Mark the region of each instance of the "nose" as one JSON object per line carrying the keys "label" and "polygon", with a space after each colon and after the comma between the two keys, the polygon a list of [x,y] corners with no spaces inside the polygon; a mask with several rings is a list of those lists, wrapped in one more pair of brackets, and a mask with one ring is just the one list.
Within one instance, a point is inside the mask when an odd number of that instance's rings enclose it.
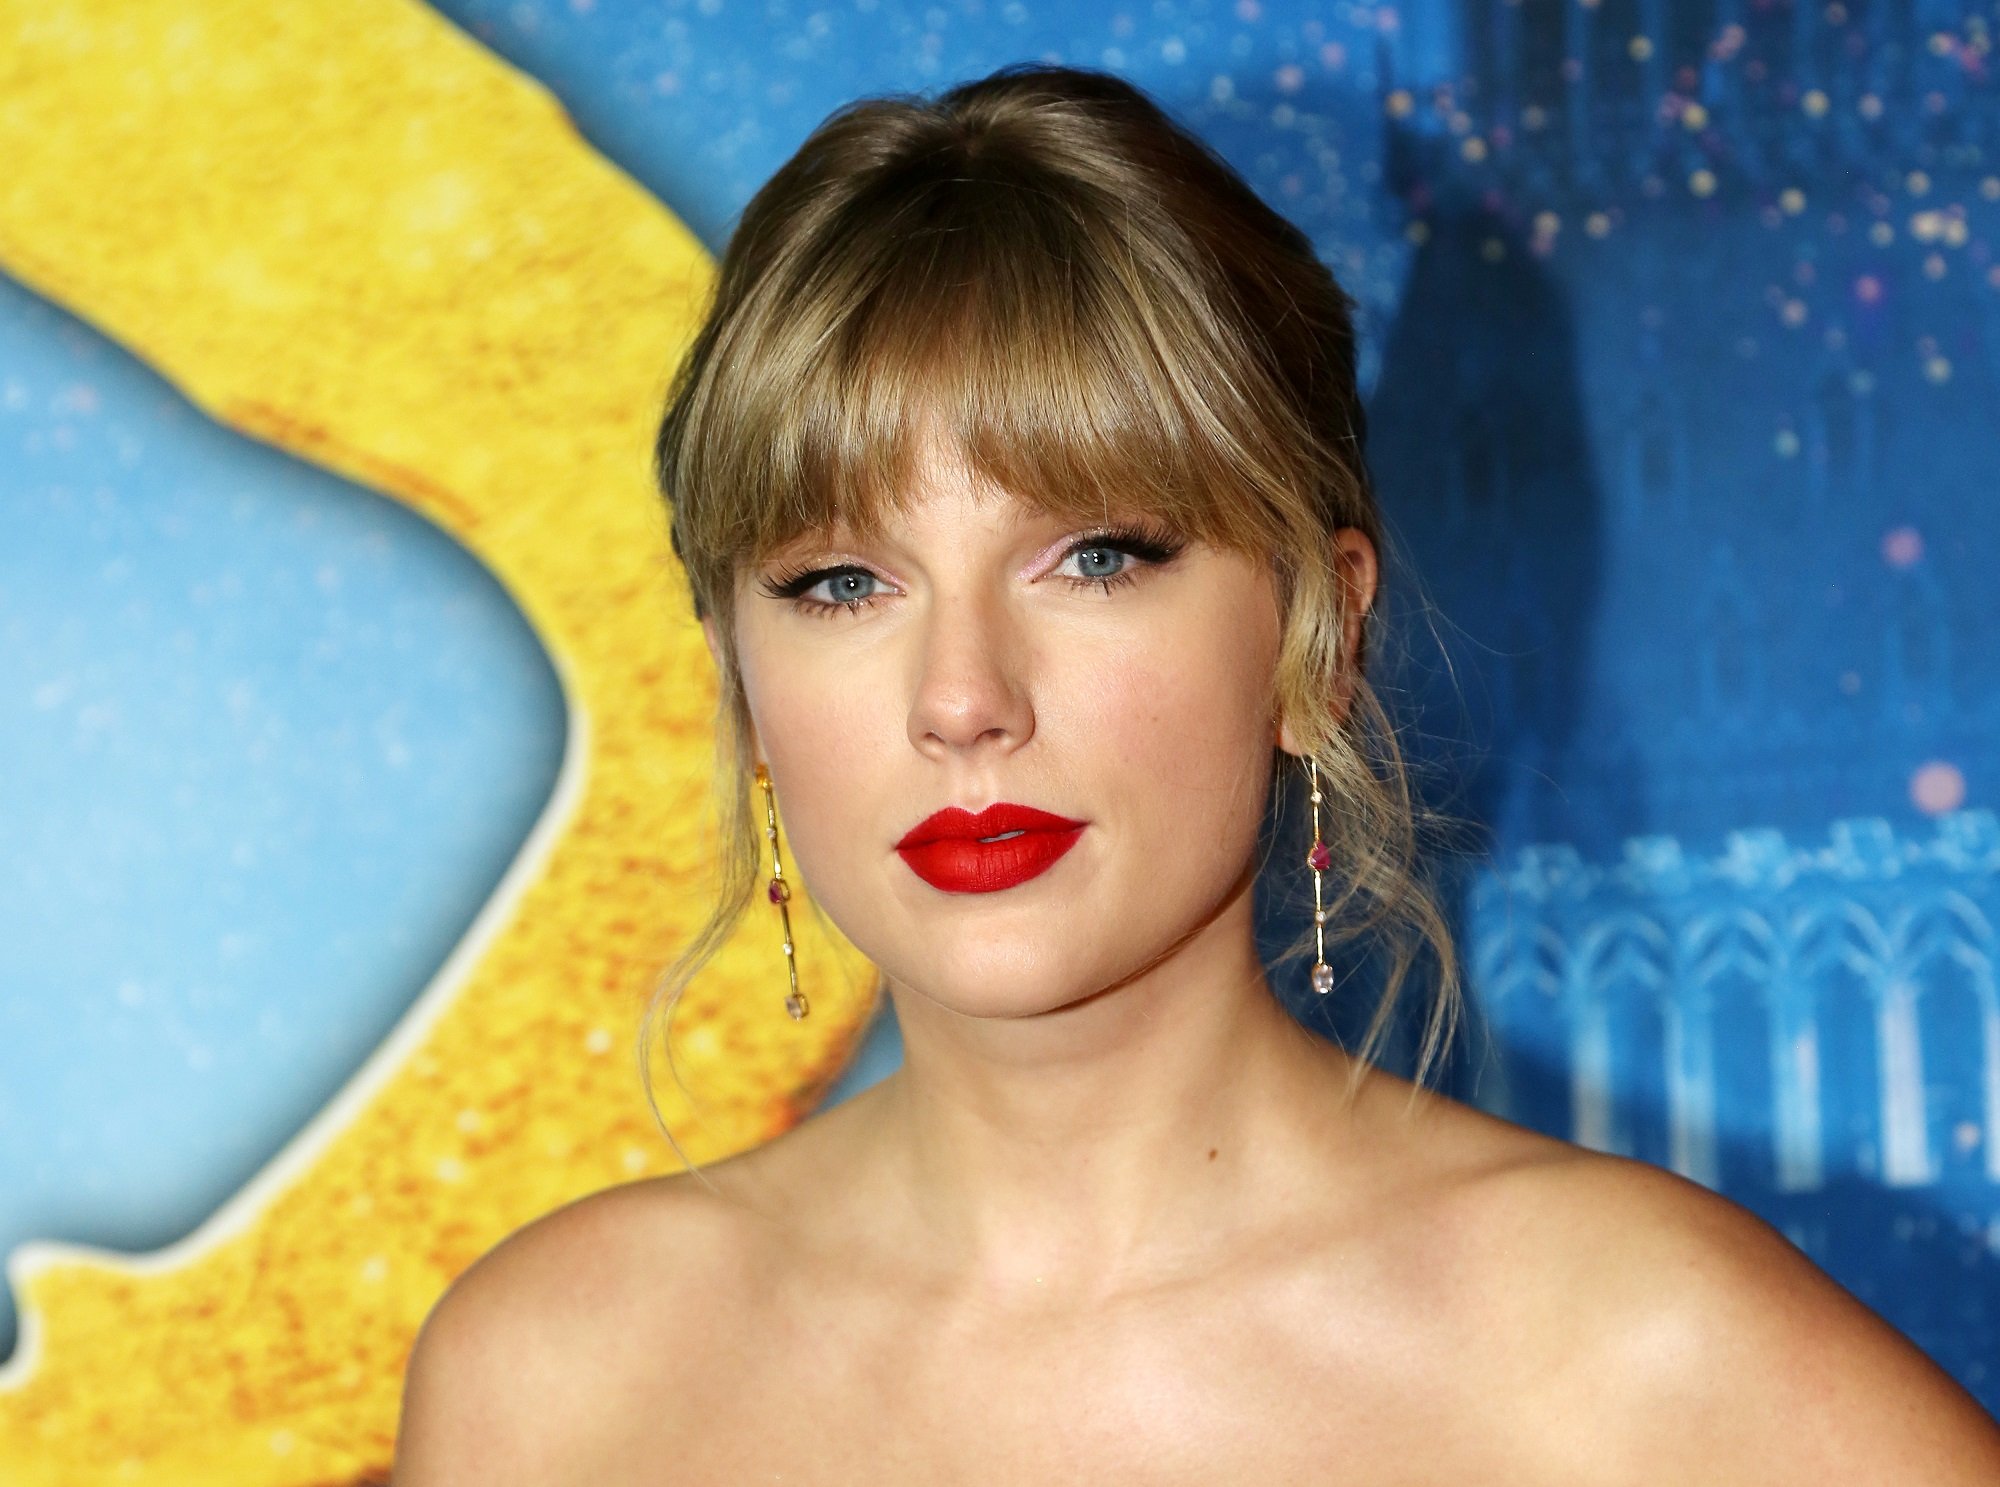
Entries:
{"label": "nose", "polygon": [[911,741],[920,752],[939,758],[977,747],[993,747],[1008,753],[1026,743],[1034,731],[1034,711],[1024,672],[1030,641],[999,595],[969,593],[953,595],[937,593],[917,631],[920,640],[907,729]]}

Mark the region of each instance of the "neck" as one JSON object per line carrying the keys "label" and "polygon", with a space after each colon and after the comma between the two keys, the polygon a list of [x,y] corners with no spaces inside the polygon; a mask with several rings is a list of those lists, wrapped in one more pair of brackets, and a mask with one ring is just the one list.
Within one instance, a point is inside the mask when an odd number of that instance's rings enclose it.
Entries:
{"label": "neck", "polygon": [[889,1181],[884,1195],[900,1212],[924,1258],[999,1303],[1093,1299],[1171,1281],[1242,1247],[1245,1236],[1337,1178],[1352,1114],[1341,1098],[1352,1063],[1338,1048],[1305,1032],[1275,1000],[1256,954],[1248,879],[1222,912],[1167,957],[1124,983],[1050,1012],[1019,1018],[972,1018],[890,984],[904,1040],[904,1063],[872,1100]]}

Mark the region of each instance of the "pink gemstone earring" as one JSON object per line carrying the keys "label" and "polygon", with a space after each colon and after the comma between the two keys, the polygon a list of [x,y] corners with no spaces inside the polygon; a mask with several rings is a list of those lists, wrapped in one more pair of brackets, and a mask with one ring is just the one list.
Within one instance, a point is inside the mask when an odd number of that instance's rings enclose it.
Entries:
{"label": "pink gemstone earring", "polygon": [[795,1022],[808,1016],[808,1004],[798,985],[795,950],[789,923],[788,903],[790,896],[789,886],[784,877],[779,852],[777,821],[772,783],[766,765],[757,763],[754,776],[764,795],[767,821],[765,833],[770,843],[773,861],[773,874],[767,886],[767,899],[779,908],[783,938],[783,949],[791,990],[785,1002],[786,1009]]}
{"label": "pink gemstone earring", "polygon": [[1322,798],[1316,761],[1309,756],[1307,761],[1311,787],[1310,794],[1313,840],[1305,861],[1313,873],[1316,960],[1310,972],[1311,985],[1314,991],[1322,995],[1330,994],[1334,984],[1334,973],[1324,960],[1324,926],[1327,917],[1322,894],[1322,873],[1331,867],[1331,853],[1321,836],[1320,809]]}

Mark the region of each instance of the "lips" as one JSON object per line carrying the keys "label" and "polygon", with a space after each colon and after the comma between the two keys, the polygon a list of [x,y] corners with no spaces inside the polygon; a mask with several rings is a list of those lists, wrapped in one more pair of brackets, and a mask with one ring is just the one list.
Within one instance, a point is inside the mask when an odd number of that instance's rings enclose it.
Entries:
{"label": "lips", "polygon": [[1045,871],[1073,847],[1088,823],[1002,801],[975,814],[956,807],[940,810],[917,825],[897,843],[895,848],[920,879],[945,892],[991,892],[1014,886]]}

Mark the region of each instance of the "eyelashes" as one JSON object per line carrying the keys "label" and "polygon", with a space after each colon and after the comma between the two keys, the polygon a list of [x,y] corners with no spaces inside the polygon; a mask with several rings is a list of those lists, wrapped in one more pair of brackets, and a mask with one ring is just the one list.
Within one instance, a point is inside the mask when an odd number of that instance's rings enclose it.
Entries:
{"label": "eyelashes", "polygon": [[[1062,580],[1076,589],[1099,587],[1108,595],[1114,587],[1135,582],[1140,573],[1172,562],[1188,545],[1185,540],[1161,527],[1139,524],[1100,529],[1077,537],[1066,550],[1061,561],[1064,565],[1074,558],[1095,559],[1101,554],[1120,553],[1139,560],[1139,568],[1128,563],[1113,573],[1061,575]],[[842,584],[879,584],[879,580],[865,568],[853,563],[822,567],[806,567],[761,580],[758,586],[769,596],[790,602],[800,613],[829,615],[837,611],[857,612],[873,603],[875,592],[841,594]],[[811,597],[810,592],[824,583],[830,585],[831,600]]]}

